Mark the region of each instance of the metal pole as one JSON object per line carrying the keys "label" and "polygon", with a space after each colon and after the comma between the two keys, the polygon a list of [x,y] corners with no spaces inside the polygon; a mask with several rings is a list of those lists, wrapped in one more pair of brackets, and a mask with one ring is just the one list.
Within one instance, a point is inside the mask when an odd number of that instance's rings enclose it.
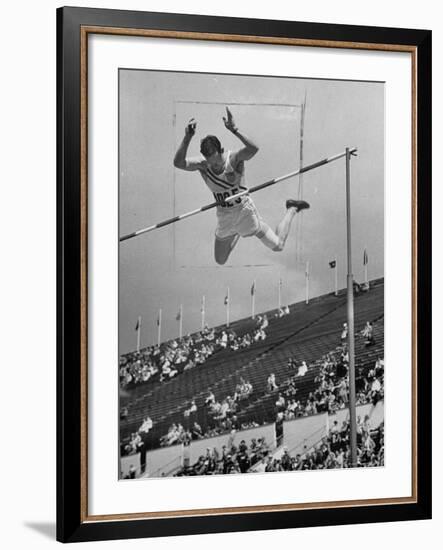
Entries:
{"label": "metal pole", "polygon": [[157,345],[160,346],[161,340],[161,332],[162,314],[162,309],[159,309],[157,321],[157,329],[158,327],[157,336]]}
{"label": "metal pole", "polygon": [[338,294],[338,271],[337,254],[335,257],[334,280],[335,284],[335,296],[339,295]]}
{"label": "metal pole", "polygon": [[226,326],[229,327],[230,323],[230,290],[228,286],[227,288],[227,294],[226,315]]}
{"label": "metal pole", "polygon": [[205,295],[202,296],[201,309],[201,330],[204,330],[205,326]]}
{"label": "metal pole", "polygon": [[141,329],[141,316],[138,317],[137,328],[137,345],[136,347],[138,353],[140,351],[140,347]]}
{"label": "metal pole", "polygon": [[354,306],[353,285],[352,262],[352,251],[351,247],[352,243],[351,232],[351,215],[350,164],[351,150],[346,147],[346,206],[347,228],[347,312],[348,334],[349,376],[349,405],[350,427],[351,463],[353,467],[357,466],[357,449],[356,426],[356,406],[355,383],[355,358],[354,335]]}
{"label": "metal pole", "polygon": [[306,297],[305,299],[307,305],[309,302],[309,259],[306,263],[305,273],[306,289]]}

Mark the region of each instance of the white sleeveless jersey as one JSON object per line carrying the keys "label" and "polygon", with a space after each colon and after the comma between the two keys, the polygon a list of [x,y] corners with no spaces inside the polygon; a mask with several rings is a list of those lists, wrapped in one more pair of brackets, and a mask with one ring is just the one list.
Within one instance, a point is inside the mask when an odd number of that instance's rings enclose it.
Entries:
{"label": "white sleeveless jersey", "polygon": [[238,198],[234,201],[225,202],[226,198],[248,189],[244,184],[244,165],[241,161],[234,170],[231,161],[232,151],[227,151],[225,165],[223,170],[220,174],[216,174],[206,163],[200,172],[206,184],[214,195],[215,200],[219,203],[217,208],[230,209],[240,206],[247,200],[247,195]]}

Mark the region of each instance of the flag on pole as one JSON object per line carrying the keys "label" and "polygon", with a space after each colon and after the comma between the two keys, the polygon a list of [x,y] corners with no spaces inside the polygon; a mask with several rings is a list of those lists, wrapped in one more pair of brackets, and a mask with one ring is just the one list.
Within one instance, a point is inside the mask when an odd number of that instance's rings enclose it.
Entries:
{"label": "flag on pole", "polygon": [[176,321],[180,322],[179,323],[179,338],[182,338],[183,322],[183,308],[182,303],[179,308],[178,312],[176,316]]}
{"label": "flag on pole", "polygon": [[141,351],[140,350],[141,331],[141,316],[138,316],[138,317],[135,329],[137,334],[137,338],[136,347],[137,352]]}
{"label": "flag on pole", "polygon": [[162,315],[162,311],[163,310],[159,309],[157,319],[157,328],[158,326],[157,333],[157,345],[160,346],[161,340],[161,329]]}
{"label": "flag on pole", "polygon": [[226,323],[227,327],[229,327],[230,321],[230,309],[229,305],[230,301],[230,295],[229,288],[228,286],[224,302],[224,303],[226,307]]}
{"label": "flag on pole", "polygon": [[201,301],[200,314],[201,312],[201,329],[202,331],[205,327],[205,295],[203,295]]}
{"label": "flag on pole", "polygon": [[309,261],[306,261],[305,270],[305,291],[306,289],[305,295],[306,293],[305,300],[306,304],[310,303],[309,302]]}
{"label": "flag on pole", "polygon": [[369,290],[368,279],[368,256],[366,248],[365,247],[363,256],[364,276],[365,290]]}
{"label": "flag on pole", "polygon": [[252,284],[250,292],[251,294],[251,316],[253,320],[255,317],[255,298],[256,288],[256,284],[255,279]]}
{"label": "flag on pole", "polygon": [[329,262],[329,267],[334,270],[334,288],[335,286],[334,294],[337,295],[338,295],[338,279],[337,266],[337,262],[336,257],[334,260],[330,261]]}

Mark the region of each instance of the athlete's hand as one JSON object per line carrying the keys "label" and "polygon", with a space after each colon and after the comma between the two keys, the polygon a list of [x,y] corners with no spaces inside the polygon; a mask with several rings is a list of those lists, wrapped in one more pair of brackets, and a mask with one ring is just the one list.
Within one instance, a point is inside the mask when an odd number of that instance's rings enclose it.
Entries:
{"label": "athlete's hand", "polygon": [[231,112],[227,106],[226,108],[226,112],[227,116],[223,117],[223,121],[225,125],[225,126],[229,131],[233,132],[237,131],[237,128],[234,121],[233,116]]}
{"label": "athlete's hand", "polygon": [[185,130],[185,135],[189,137],[193,137],[195,133],[196,129],[197,123],[193,117],[188,123]]}

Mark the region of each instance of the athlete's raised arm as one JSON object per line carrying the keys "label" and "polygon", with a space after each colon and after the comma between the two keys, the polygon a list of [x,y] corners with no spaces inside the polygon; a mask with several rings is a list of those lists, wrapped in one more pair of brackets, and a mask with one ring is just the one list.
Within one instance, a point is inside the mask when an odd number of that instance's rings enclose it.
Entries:
{"label": "athlete's raised arm", "polygon": [[257,153],[259,149],[257,145],[249,138],[239,131],[236,125],[231,112],[227,106],[226,109],[227,116],[222,118],[226,128],[239,138],[244,145],[244,147],[239,150],[235,153],[235,162],[238,163],[250,159]]}
{"label": "athlete's raised arm", "polygon": [[185,135],[175,155],[174,160],[174,166],[177,168],[189,171],[193,171],[198,170],[202,168],[202,160],[198,158],[191,158],[187,159],[186,156],[189,145],[190,142],[195,133],[197,124],[195,119],[191,119],[188,123],[185,129]]}

